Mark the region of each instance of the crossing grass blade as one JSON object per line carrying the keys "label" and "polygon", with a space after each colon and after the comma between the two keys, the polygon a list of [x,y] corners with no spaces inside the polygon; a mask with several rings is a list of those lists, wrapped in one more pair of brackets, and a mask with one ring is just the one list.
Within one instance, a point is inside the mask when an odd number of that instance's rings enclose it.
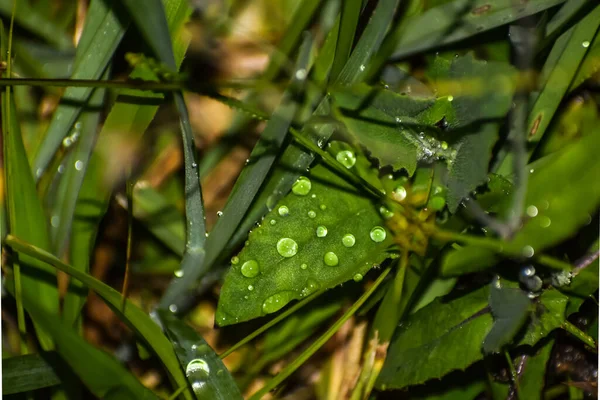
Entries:
{"label": "crossing grass blade", "polygon": [[362,5],[362,0],[349,0],[341,3],[341,17],[339,29],[338,40],[336,46],[334,60],[331,69],[330,78],[335,81],[344,66],[351,52],[353,43]]}
{"label": "crossing grass blade", "polygon": [[30,354],[19,356],[2,358],[2,390],[4,395],[20,393],[58,385],[61,381],[55,370],[59,367],[60,360],[56,351],[34,354]]}
{"label": "crossing grass blade", "polygon": [[[7,245],[20,252],[64,272],[98,294],[111,308],[121,320],[133,330],[159,358],[166,369],[175,387],[187,386],[187,380],[180,368],[179,363],[168,340],[161,331],[159,326],[142,310],[130,301],[126,299],[123,307],[123,298],[119,292],[88,274],[64,263],[51,254],[12,235],[8,235],[5,241]],[[183,393],[186,399],[191,399],[191,395]]]}
{"label": "crossing grass blade", "polygon": [[[85,26],[77,48],[73,71],[71,79],[99,79],[112,59],[115,51],[127,29],[126,19],[119,7],[118,2],[113,0],[93,0],[90,5]],[[46,131],[44,138],[39,144],[32,168],[35,178],[38,179],[45,170],[59,148],[63,140],[69,133],[88,100],[93,89],[89,87],[68,87],[65,92],[58,107],[54,113],[52,120]]]}

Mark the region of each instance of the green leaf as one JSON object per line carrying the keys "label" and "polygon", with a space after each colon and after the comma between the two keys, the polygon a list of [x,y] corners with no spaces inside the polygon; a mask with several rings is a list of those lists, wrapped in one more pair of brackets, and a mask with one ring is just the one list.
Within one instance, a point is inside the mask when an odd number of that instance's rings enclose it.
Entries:
{"label": "green leaf", "polygon": [[400,389],[410,385],[420,384],[432,378],[439,378],[453,370],[464,369],[483,357],[481,349],[482,341],[492,323],[492,315],[487,311],[489,290],[487,286],[449,302],[438,299],[411,316],[400,325],[391,343],[386,360],[377,381],[377,387],[383,390],[390,389]]}
{"label": "green leaf", "polygon": [[499,280],[492,284],[490,291],[490,305],[494,319],[494,323],[490,331],[485,338],[483,345],[483,351],[486,353],[497,353],[501,352],[504,346],[512,341],[515,336],[525,323],[529,314],[531,302],[526,292],[518,288],[508,287],[499,287]]}
{"label": "green leaf", "polygon": [[[392,242],[391,234],[383,228],[385,224],[372,201],[361,196],[354,187],[322,165],[312,168],[309,178],[302,177],[295,183],[291,193],[281,200],[266,216],[262,225],[250,233],[248,243],[239,255],[228,274],[222,287],[216,317],[217,322],[222,326],[244,321],[278,311],[291,300],[302,298],[320,289],[333,287],[351,279],[359,280],[374,265],[378,264],[388,257],[386,250]],[[370,233],[375,226],[381,227],[376,233]],[[371,239],[371,235],[382,241],[376,242]]]}
{"label": "green leaf", "polygon": [[478,186],[486,182],[489,163],[492,155],[492,150],[498,135],[499,126],[495,123],[486,123],[479,126],[475,132],[464,135],[452,147],[456,152],[455,156],[448,164],[448,174],[445,182],[447,191],[446,196],[446,201],[450,212],[454,213],[462,200],[465,197]]}
{"label": "green leaf", "polygon": [[131,398],[146,399],[159,399],[150,390],[146,388],[126,369],[116,360],[103,351],[92,346],[74,331],[61,323],[53,316],[48,314],[27,296],[23,296],[25,307],[32,316],[53,338],[56,344],[58,352],[62,358],[80,378],[93,394],[101,398],[105,398],[112,392],[117,390],[126,392]]}
{"label": "green leaf", "polygon": [[554,343],[554,339],[546,340],[541,346],[537,346],[528,352],[525,356],[522,372],[519,375],[519,397],[523,399],[539,400],[543,400],[543,390],[545,386],[546,368]]}
{"label": "green leaf", "polygon": [[215,399],[226,400],[243,398],[233,378],[219,357],[200,335],[191,327],[168,311],[159,309],[158,313],[166,333],[170,340],[182,368],[185,372],[190,386],[198,399]]}
{"label": "green leaf", "polygon": [[[7,89],[2,95],[2,131],[4,162],[4,168],[6,180],[6,203],[8,214],[8,230],[11,235],[18,235],[46,250],[50,250],[50,241],[46,219],[36,189],[34,180],[23,143],[14,100],[11,92]],[[21,293],[37,300],[46,313],[57,316],[59,312],[59,300],[55,272],[45,264],[24,254],[19,254],[15,260],[13,266],[14,275],[7,275],[7,281],[15,285],[17,305],[19,307]],[[37,334],[43,349],[48,350],[53,348],[53,341],[44,330],[34,321]]]}
{"label": "green leaf", "polygon": [[584,82],[595,74],[600,70],[600,36],[597,32],[593,41],[589,44],[589,48],[585,55],[585,57],[579,67],[576,74],[573,79],[569,88],[569,92],[570,92],[579,87]]}
{"label": "green leaf", "polygon": [[333,97],[337,105],[343,108],[342,121],[347,128],[351,137],[356,141],[366,147],[373,157],[379,160],[381,166],[390,165],[397,170],[404,168],[410,175],[414,174],[418,160],[429,154],[423,148],[430,150],[418,134],[413,125],[420,125],[415,117],[434,104],[434,99],[427,97],[421,98],[398,94],[388,90],[375,89],[365,85],[354,85],[356,86],[341,89],[333,92]]}
{"label": "green leaf", "polygon": [[593,39],[600,25],[600,6],[597,6],[578,23],[560,36],[555,43],[542,71],[540,82],[541,89],[535,100],[529,116],[527,132],[529,142],[539,142],[543,136],[559,105],[572,83]]}
{"label": "green leaf", "polygon": [[[600,186],[591,184],[600,174],[600,163],[597,158],[596,149],[600,148],[600,132],[596,129],[558,154],[551,155],[552,161],[531,171],[525,205],[529,215],[534,215],[525,220],[523,227],[512,240],[503,244],[503,253],[510,256],[521,257],[540,253],[545,249],[569,237],[588,220],[589,214],[595,211],[600,203]],[[492,250],[472,245],[468,245],[446,255],[442,265],[442,273],[446,275],[460,274],[485,269],[495,264],[500,257]]]}
{"label": "green leaf", "polygon": [[535,308],[531,316],[531,320],[522,338],[518,343],[520,345],[528,345],[533,346],[540,340],[545,337],[551,332],[562,325],[566,321],[565,312],[569,298],[555,289],[550,289],[543,292],[541,296],[534,303]]}
{"label": "green leaf", "polygon": [[[113,0],[93,0],[90,5],[81,38],[78,45],[71,79],[99,79],[112,59],[115,51],[125,33],[128,24],[122,15],[118,15],[119,9]],[[53,114],[52,120],[47,128],[44,138],[39,144],[32,168],[36,178],[39,178],[48,165],[64,139],[68,135],[94,89],[90,87],[69,87],[65,90],[61,103]]]}
{"label": "green leaf", "polygon": [[[127,299],[122,309],[123,301],[121,294],[109,286],[87,274],[64,263],[49,253],[9,235],[4,242],[16,250],[49,264],[78,280],[90,289],[94,290],[131,329],[138,334],[160,359],[167,370],[177,388],[187,384],[187,380],[181,370],[177,359],[168,340],[163,334],[157,324],[142,310]],[[187,394],[186,398],[192,398]]]}
{"label": "green leaf", "polygon": [[458,0],[445,3],[430,9],[421,14],[407,20],[402,30],[402,34],[396,46],[396,50],[393,54],[393,58],[405,58],[411,55],[433,49],[471,37],[488,30],[511,23],[525,17],[550,8],[564,2],[564,0],[534,0],[519,4],[511,0]]}
{"label": "green leaf", "polygon": [[8,395],[18,393],[37,390],[38,389],[59,385],[61,381],[55,370],[59,366],[60,360],[56,352],[47,352],[39,354],[29,354],[21,356],[2,358],[2,391],[4,395]]}

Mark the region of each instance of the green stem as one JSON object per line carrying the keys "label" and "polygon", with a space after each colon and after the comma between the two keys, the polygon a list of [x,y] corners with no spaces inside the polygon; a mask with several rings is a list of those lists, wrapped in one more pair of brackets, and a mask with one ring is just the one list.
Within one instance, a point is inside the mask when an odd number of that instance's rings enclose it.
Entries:
{"label": "green stem", "polygon": [[279,385],[293,373],[333,336],[349,318],[353,316],[356,312],[375,291],[383,281],[390,271],[388,267],[377,279],[367,292],[362,295],[343,316],[338,319],[327,331],[312,344],[295,360],[271,380],[260,390],[253,395],[249,400],[258,400],[270,391]]}
{"label": "green stem", "polygon": [[296,311],[304,306],[325,292],[326,291],[323,289],[295,304],[284,312],[280,314],[276,317],[235,344],[230,348],[223,353],[218,356],[223,359],[242,346],[249,342],[292,314]]}
{"label": "green stem", "polygon": [[587,345],[597,352],[596,344],[593,338],[584,332],[568,321],[565,321],[561,326],[564,330],[568,332]]}

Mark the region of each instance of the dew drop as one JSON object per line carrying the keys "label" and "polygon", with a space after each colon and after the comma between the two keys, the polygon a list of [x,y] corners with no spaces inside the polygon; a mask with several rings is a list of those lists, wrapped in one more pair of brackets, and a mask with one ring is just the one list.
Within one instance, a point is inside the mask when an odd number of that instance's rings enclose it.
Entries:
{"label": "dew drop", "polygon": [[450,102],[452,102],[454,99],[452,95],[448,95],[450,96],[447,96],[447,100]]}
{"label": "dew drop", "polygon": [[530,265],[528,265],[521,268],[521,270],[519,272],[520,277],[525,278],[531,277],[534,276],[536,271],[535,270],[534,266]]}
{"label": "dew drop", "polygon": [[370,238],[375,242],[380,242],[384,241],[387,235],[385,229],[380,226],[376,226],[371,229],[370,234]]}
{"label": "dew drop", "polygon": [[379,211],[381,215],[384,219],[389,219],[393,217],[394,215],[395,214],[384,206],[380,206]]}
{"label": "dew drop", "polygon": [[311,198],[315,199],[317,197],[316,194],[312,194],[311,197]]}
{"label": "dew drop", "polygon": [[252,285],[250,285],[246,288],[250,291],[253,291],[254,290],[254,286]]}
{"label": "dew drop", "polygon": [[310,192],[311,188],[311,181],[306,177],[302,176],[298,178],[298,180],[293,184],[292,188],[292,192],[297,195],[301,196],[305,196],[306,195]]}
{"label": "dew drop", "polygon": [[276,312],[286,305],[293,297],[293,292],[289,291],[285,291],[283,292],[277,293],[267,298],[263,303],[262,308],[263,312],[267,314]]}
{"label": "dew drop", "polygon": [[170,312],[175,313],[178,311],[178,308],[176,304],[171,304],[170,306],[169,304],[169,308],[168,306]]}
{"label": "dew drop", "polygon": [[447,150],[448,148],[448,143],[444,141],[443,140],[440,144],[440,146],[443,150]]}
{"label": "dew drop", "polygon": [[174,276],[178,278],[179,278],[183,277],[184,273],[182,269],[177,269],[179,270],[174,271]]}
{"label": "dew drop", "polygon": [[324,263],[329,266],[334,266],[338,265],[339,260],[336,254],[332,252],[327,252],[324,256]]}
{"label": "dew drop", "polygon": [[535,252],[532,246],[528,245],[527,245],[523,247],[522,252],[523,256],[529,258],[533,256]]}
{"label": "dew drop", "polygon": [[438,211],[443,209],[446,203],[445,198],[439,196],[435,196],[430,199],[428,203],[428,207],[434,211]]}
{"label": "dew drop", "polygon": [[342,239],[342,242],[345,247],[353,247],[356,241],[354,235],[350,234],[345,234]]}
{"label": "dew drop", "polygon": [[276,224],[276,220],[272,219],[270,221],[270,225],[275,225]]}
{"label": "dew drop", "polygon": [[223,212],[221,211],[217,211],[217,217],[221,217],[223,214]]}
{"label": "dew drop", "polygon": [[303,80],[306,78],[307,74],[307,70],[303,68],[296,70],[295,76],[297,80]]}
{"label": "dew drop", "polygon": [[323,211],[328,207],[324,204],[321,204],[319,208]]}
{"label": "dew drop", "polygon": [[289,238],[281,238],[277,243],[276,247],[279,254],[284,257],[288,258],[293,256],[297,254],[298,249],[298,245],[293,239]]}
{"label": "dew drop", "polygon": [[317,237],[322,237],[320,238],[327,236],[328,231],[326,227],[321,225],[317,227],[316,232]]}
{"label": "dew drop", "polygon": [[536,206],[532,205],[531,205],[527,207],[526,212],[529,217],[536,217],[538,214],[538,210]]}
{"label": "dew drop", "polygon": [[306,263],[302,263],[304,264],[301,264],[300,268],[303,270],[305,270],[309,267],[308,266]]}
{"label": "dew drop", "polygon": [[59,216],[55,215],[51,217],[51,221],[50,221],[52,226],[54,227],[58,227],[59,226],[60,218]]}
{"label": "dew drop", "polygon": [[260,270],[258,263],[254,260],[249,260],[244,263],[241,267],[241,272],[243,276],[250,278],[257,276],[259,274]]}
{"label": "dew drop", "polygon": [[363,275],[359,273],[358,273],[354,275],[353,280],[356,282],[358,282],[362,280],[363,279]]}
{"label": "dew drop", "polygon": [[77,160],[74,165],[76,170],[80,171],[82,170],[84,165],[83,161],[79,160]]}
{"label": "dew drop", "polygon": [[285,216],[289,215],[289,208],[287,206],[283,205],[278,208],[278,214],[281,216]]}
{"label": "dew drop", "polygon": [[58,173],[62,174],[62,172],[63,174],[65,169],[64,165],[60,165],[58,168]]}
{"label": "dew drop", "polygon": [[235,256],[231,258],[231,263],[235,265],[239,263],[239,258],[236,256]]}
{"label": "dew drop", "polygon": [[302,289],[301,293],[301,297],[305,297],[317,291],[320,287],[319,283],[312,279],[308,279],[306,286]]}
{"label": "dew drop", "polygon": [[551,220],[549,217],[545,216],[541,216],[539,219],[539,223],[540,227],[545,228],[549,227],[551,224]]}
{"label": "dew drop", "polygon": [[197,164],[198,163],[194,162],[191,164],[192,168],[195,168],[193,169],[197,168]]}
{"label": "dew drop", "polygon": [[366,67],[364,64],[361,64],[359,68],[360,68],[360,71],[365,71]]}
{"label": "dew drop", "polygon": [[199,373],[207,377],[210,372],[210,368],[208,364],[204,359],[198,358],[199,359],[194,359],[187,364],[186,369],[186,376],[189,377],[194,374]]}
{"label": "dew drop", "polygon": [[397,186],[393,191],[393,196],[396,201],[400,202],[404,200],[407,196],[407,192],[404,186]]}
{"label": "dew drop", "polygon": [[311,209],[308,213],[308,217],[312,219],[316,217],[316,212],[312,210]]}
{"label": "dew drop", "polygon": [[590,42],[588,41],[584,41],[583,43],[582,41],[582,45],[584,48],[588,48],[590,46]]}
{"label": "dew drop", "polygon": [[353,152],[352,152],[348,150],[342,150],[344,151],[339,151],[336,156],[336,160],[346,168],[349,169],[351,168],[355,165],[356,161],[356,157]]}

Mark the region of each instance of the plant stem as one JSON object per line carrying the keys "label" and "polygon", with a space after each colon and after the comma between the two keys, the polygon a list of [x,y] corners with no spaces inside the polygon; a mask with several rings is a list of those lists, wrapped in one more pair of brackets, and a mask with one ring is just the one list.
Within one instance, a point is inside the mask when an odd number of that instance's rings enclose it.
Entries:
{"label": "plant stem", "polygon": [[310,346],[295,360],[271,380],[260,390],[250,397],[250,400],[259,400],[266,394],[280,384],[294,372],[320,348],[334,335],[349,318],[353,316],[362,305],[375,291],[387,276],[391,269],[387,268],[377,279],[367,292],[362,295],[343,316],[338,319],[329,329]]}

